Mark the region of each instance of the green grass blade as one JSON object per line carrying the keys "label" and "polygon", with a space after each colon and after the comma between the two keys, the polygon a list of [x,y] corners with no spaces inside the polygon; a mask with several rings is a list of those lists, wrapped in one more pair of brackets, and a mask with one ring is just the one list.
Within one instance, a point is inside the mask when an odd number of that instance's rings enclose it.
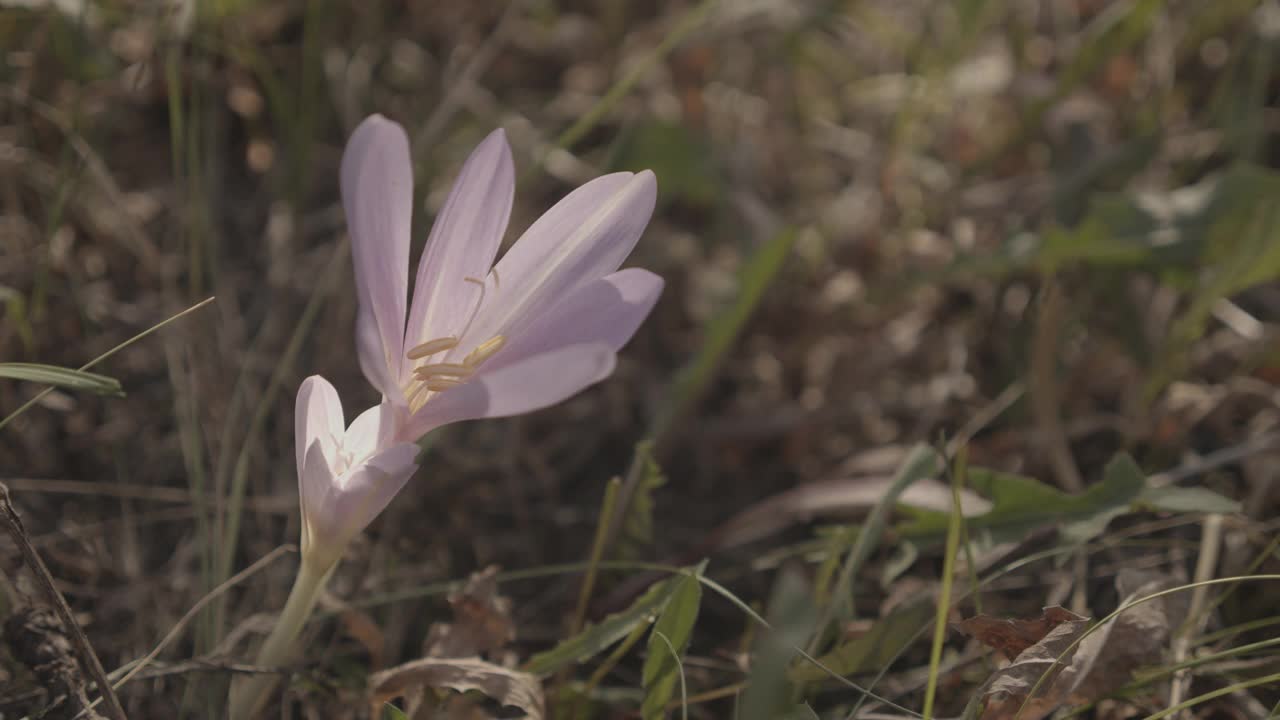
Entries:
{"label": "green grass blade", "polygon": [[689,643],[699,612],[702,596],[700,573],[676,578],[676,584],[671,596],[660,614],[650,634],[647,657],[643,667],[643,684],[645,695],[641,710],[642,717],[646,720],[663,718],[665,708],[674,695],[677,679],[683,684],[682,656]]}
{"label": "green grass blade", "polygon": [[0,363],[0,378],[6,378],[20,381],[36,383],[78,391],[103,395],[124,396],[119,380],[104,375],[51,365],[32,363]]}
{"label": "green grass blade", "polygon": [[[80,367],[78,370],[85,371],[132,344],[146,337],[152,333],[189,314],[213,302],[214,298],[210,297],[176,314],[119,344]],[[37,403],[50,392],[53,388],[46,388],[0,421],[0,429],[4,428],[15,418]]]}
{"label": "green grass blade", "polygon": [[609,616],[600,622],[565,640],[552,649],[533,656],[524,666],[523,671],[537,675],[545,675],[573,663],[581,662],[601,652],[626,636],[639,624],[647,621],[653,614],[662,610],[679,587],[680,577],[671,577],[655,583],[627,609]]}

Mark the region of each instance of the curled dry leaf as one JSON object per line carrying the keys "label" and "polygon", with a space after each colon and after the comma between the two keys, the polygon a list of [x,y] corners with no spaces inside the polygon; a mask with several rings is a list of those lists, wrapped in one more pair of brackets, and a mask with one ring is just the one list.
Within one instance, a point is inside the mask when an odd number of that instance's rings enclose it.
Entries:
{"label": "curled dry leaf", "polygon": [[501,649],[515,639],[515,626],[510,614],[512,605],[509,599],[498,594],[497,578],[498,566],[491,566],[482,571],[473,574],[461,591],[451,594],[448,599],[454,616],[454,623],[433,623],[424,645],[424,654],[429,657],[447,658],[476,656]]}
{"label": "curled dry leaf", "polygon": [[[524,717],[530,720],[542,720],[545,716],[542,688],[537,678],[528,674],[512,670],[475,658],[423,658],[371,675],[369,679],[370,701],[376,711],[389,701],[398,698],[405,698],[415,705],[425,688],[447,688],[459,692],[478,691],[505,707],[514,707],[524,711]],[[418,717],[417,713],[411,711],[410,717]]]}
{"label": "curled dry leaf", "polygon": [[1066,622],[1080,622],[1088,620],[1059,606],[1044,607],[1041,617],[1032,619],[1003,619],[981,614],[952,624],[955,629],[978,640],[984,644],[1001,652],[1008,660],[1014,660],[1023,652],[1043,639],[1053,629]]}
{"label": "curled dry leaf", "polygon": [[455,696],[445,701],[443,714],[437,713],[436,704],[427,693],[428,689],[446,688],[462,693],[478,691],[504,707],[517,707],[525,713],[524,717],[539,720],[544,717],[544,702],[541,685],[536,677],[481,658],[501,650],[515,638],[515,627],[511,615],[511,601],[498,593],[497,566],[491,566],[471,576],[463,588],[448,597],[455,622],[433,624],[424,645],[424,657],[372,675],[369,679],[369,699],[375,709],[395,698],[405,699],[406,715],[413,718],[423,717],[476,718],[490,716],[468,698]]}
{"label": "curled dry leaf", "polygon": [[[1114,692],[1128,682],[1135,668],[1161,662],[1170,642],[1171,635],[1187,614],[1187,601],[1177,593],[1133,606],[1134,601],[1175,586],[1176,582],[1167,576],[1135,571],[1122,571],[1116,583],[1123,599],[1121,607],[1132,605],[1076,643],[1087,630],[1088,620],[1068,618],[1055,610],[1052,615],[1065,619],[1052,626],[1049,610],[1039,621],[1011,621],[1006,628],[990,633],[998,639],[988,643],[1007,652],[1034,635],[1040,628],[1048,629],[1044,636],[1017,654],[1012,664],[993,674],[982,692],[986,704],[983,719],[1000,720],[1016,717],[1020,720],[1038,720],[1065,704],[1075,705],[1093,702]],[[1000,621],[975,623],[973,627],[990,632]],[[1039,682],[1035,694],[1027,698]]]}
{"label": "curled dry leaf", "polygon": [[[982,717],[986,720],[1001,720],[1017,716],[1023,720],[1036,720],[1046,716],[1063,703],[1075,676],[1070,653],[1060,664],[1056,659],[1087,629],[1088,619],[1061,623],[1052,629],[1039,641],[1018,655],[1012,664],[994,673],[985,690],[986,707]],[[1047,676],[1038,693],[1027,702],[1028,694],[1042,676]]]}

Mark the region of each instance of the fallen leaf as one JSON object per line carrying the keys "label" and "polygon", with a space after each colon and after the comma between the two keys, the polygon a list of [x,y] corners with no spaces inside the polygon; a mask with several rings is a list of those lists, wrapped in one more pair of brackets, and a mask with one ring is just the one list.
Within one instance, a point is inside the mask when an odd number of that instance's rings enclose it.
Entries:
{"label": "fallen leaf", "polygon": [[512,602],[498,593],[497,566],[492,566],[472,575],[461,591],[451,594],[448,598],[454,617],[454,623],[433,623],[424,644],[424,655],[428,657],[447,658],[479,656],[502,648],[514,640],[516,635],[515,626],[510,614]]}
{"label": "fallen leaf", "polygon": [[1044,607],[1041,617],[1027,620],[997,618],[982,614],[952,624],[954,628],[1001,652],[1008,660],[1014,660],[1024,651],[1044,638],[1052,629],[1065,622],[1079,622],[1088,620],[1059,606]]}
{"label": "fallen leaf", "polygon": [[[1117,588],[1124,599],[1120,605],[1124,610],[1085,635],[1088,620],[1066,620],[1050,630],[1042,638],[1019,653],[1010,665],[994,673],[981,692],[987,704],[981,717],[991,720],[1005,720],[1016,716],[1021,720],[1039,720],[1063,705],[1078,705],[1094,702],[1116,691],[1130,680],[1135,668],[1162,663],[1173,632],[1186,617],[1188,600],[1182,593],[1176,593],[1139,604],[1132,604],[1142,598],[1176,586],[1177,582],[1166,575],[1125,569],[1117,577]],[[986,628],[996,626],[990,622],[978,624]]]}
{"label": "fallen leaf", "polygon": [[[1186,592],[1172,594],[1128,608],[1083,642],[1077,651],[1087,662],[1079,680],[1071,690],[1075,702],[1091,702],[1116,691],[1131,679],[1133,670],[1139,667],[1163,663],[1174,632],[1187,616],[1190,596]],[[1136,570],[1122,570],[1117,577],[1116,586],[1123,600],[1121,608],[1139,599],[1176,586],[1177,581],[1166,575]]]}
{"label": "fallen leaf", "polygon": [[[986,720],[1002,720],[1016,716],[1022,720],[1037,720],[1049,714],[1064,702],[1073,675],[1070,663],[1074,653],[1069,653],[1060,664],[1057,659],[1087,628],[1088,620],[1062,622],[1048,632],[1042,639],[1018,655],[1012,664],[994,673],[985,690],[986,706],[982,716]],[[1042,689],[1027,702],[1027,696],[1043,675],[1047,677]],[[1068,676],[1067,682],[1060,682],[1064,675]]]}
{"label": "fallen leaf", "polygon": [[541,720],[545,717],[544,698],[540,682],[532,675],[509,669],[475,658],[422,658],[370,675],[368,683],[371,706],[376,710],[395,698],[406,698],[412,702],[426,688],[447,688],[461,693],[479,691],[504,707],[514,707],[523,711],[529,720]]}

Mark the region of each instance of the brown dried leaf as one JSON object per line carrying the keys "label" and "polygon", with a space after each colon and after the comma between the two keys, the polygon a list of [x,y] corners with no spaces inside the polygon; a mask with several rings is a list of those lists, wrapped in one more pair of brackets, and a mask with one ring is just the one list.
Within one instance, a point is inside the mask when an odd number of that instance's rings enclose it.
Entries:
{"label": "brown dried leaf", "polygon": [[[1173,631],[1187,616],[1187,599],[1180,594],[1173,594],[1125,610],[1084,638],[1057,663],[1058,657],[1086,630],[1087,620],[1068,620],[1053,628],[1039,641],[1019,653],[1011,665],[994,673],[983,692],[986,703],[982,718],[992,720],[1003,720],[1017,716],[1022,720],[1038,720],[1064,704],[1082,704],[1096,701],[1120,688],[1129,680],[1135,668],[1161,662]],[[1177,582],[1168,576],[1138,571],[1122,571],[1117,580],[1123,607],[1138,599],[1175,586]],[[1026,697],[1042,676],[1047,676],[1029,702]]]}
{"label": "brown dried leaf", "polygon": [[1078,622],[1088,620],[1059,606],[1044,607],[1041,617],[1032,619],[1003,619],[981,614],[952,624],[954,628],[1001,652],[1008,660],[1014,660],[1023,652],[1043,639],[1051,630],[1065,622]]}
{"label": "brown dried leaf", "polygon": [[448,599],[454,615],[454,623],[433,623],[424,645],[424,654],[429,657],[445,658],[477,656],[503,648],[515,639],[515,626],[510,614],[511,608],[510,600],[498,594],[496,576],[499,568],[491,565],[483,571],[473,574],[461,591],[450,595]]}
{"label": "brown dried leaf", "polygon": [[512,670],[475,658],[422,658],[369,676],[369,692],[371,705],[377,712],[387,701],[402,697],[414,702],[425,688],[447,688],[462,693],[475,690],[482,693],[503,706],[519,708],[529,720],[542,720],[545,716],[543,692],[538,679],[532,675]]}
{"label": "brown dried leaf", "polygon": [[[986,720],[1002,720],[1017,715],[1022,720],[1036,720],[1049,714],[1064,701],[1071,682],[1060,682],[1064,676],[1073,676],[1071,662],[1074,652],[1058,664],[1056,660],[1088,627],[1088,619],[1063,621],[1048,632],[1043,638],[1020,653],[1012,664],[994,673],[985,690],[986,707],[982,717]],[[1046,682],[1019,715],[1027,695],[1043,674],[1048,676]]]}

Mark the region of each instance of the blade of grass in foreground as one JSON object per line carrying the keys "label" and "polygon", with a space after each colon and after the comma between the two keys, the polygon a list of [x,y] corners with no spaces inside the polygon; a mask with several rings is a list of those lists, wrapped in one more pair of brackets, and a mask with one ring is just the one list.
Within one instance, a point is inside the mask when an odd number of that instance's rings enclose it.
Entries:
{"label": "blade of grass in foreground", "polygon": [[120,381],[108,376],[56,366],[36,363],[0,363],[0,377],[103,395],[124,396]]}
{"label": "blade of grass in foreground", "polygon": [[940,593],[937,604],[934,628],[934,635],[930,656],[928,680],[924,702],[923,715],[926,720],[932,718],[943,645],[946,637],[947,617],[950,609],[955,561],[958,551],[963,514],[960,501],[960,494],[963,487],[966,454],[963,447],[956,461],[955,470],[952,474],[952,485],[953,505],[949,520],[946,541]]}
{"label": "blade of grass in foreground", "polygon": [[[132,337],[93,359],[78,369],[81,372],[85,371],[139,340],[183,317],[211,303],[216,298],[210,297],[180,312]],[[36,395],[0,421],[0,431],[15,418],[37,403],[51,392],[54,388],[48,387]]]}

